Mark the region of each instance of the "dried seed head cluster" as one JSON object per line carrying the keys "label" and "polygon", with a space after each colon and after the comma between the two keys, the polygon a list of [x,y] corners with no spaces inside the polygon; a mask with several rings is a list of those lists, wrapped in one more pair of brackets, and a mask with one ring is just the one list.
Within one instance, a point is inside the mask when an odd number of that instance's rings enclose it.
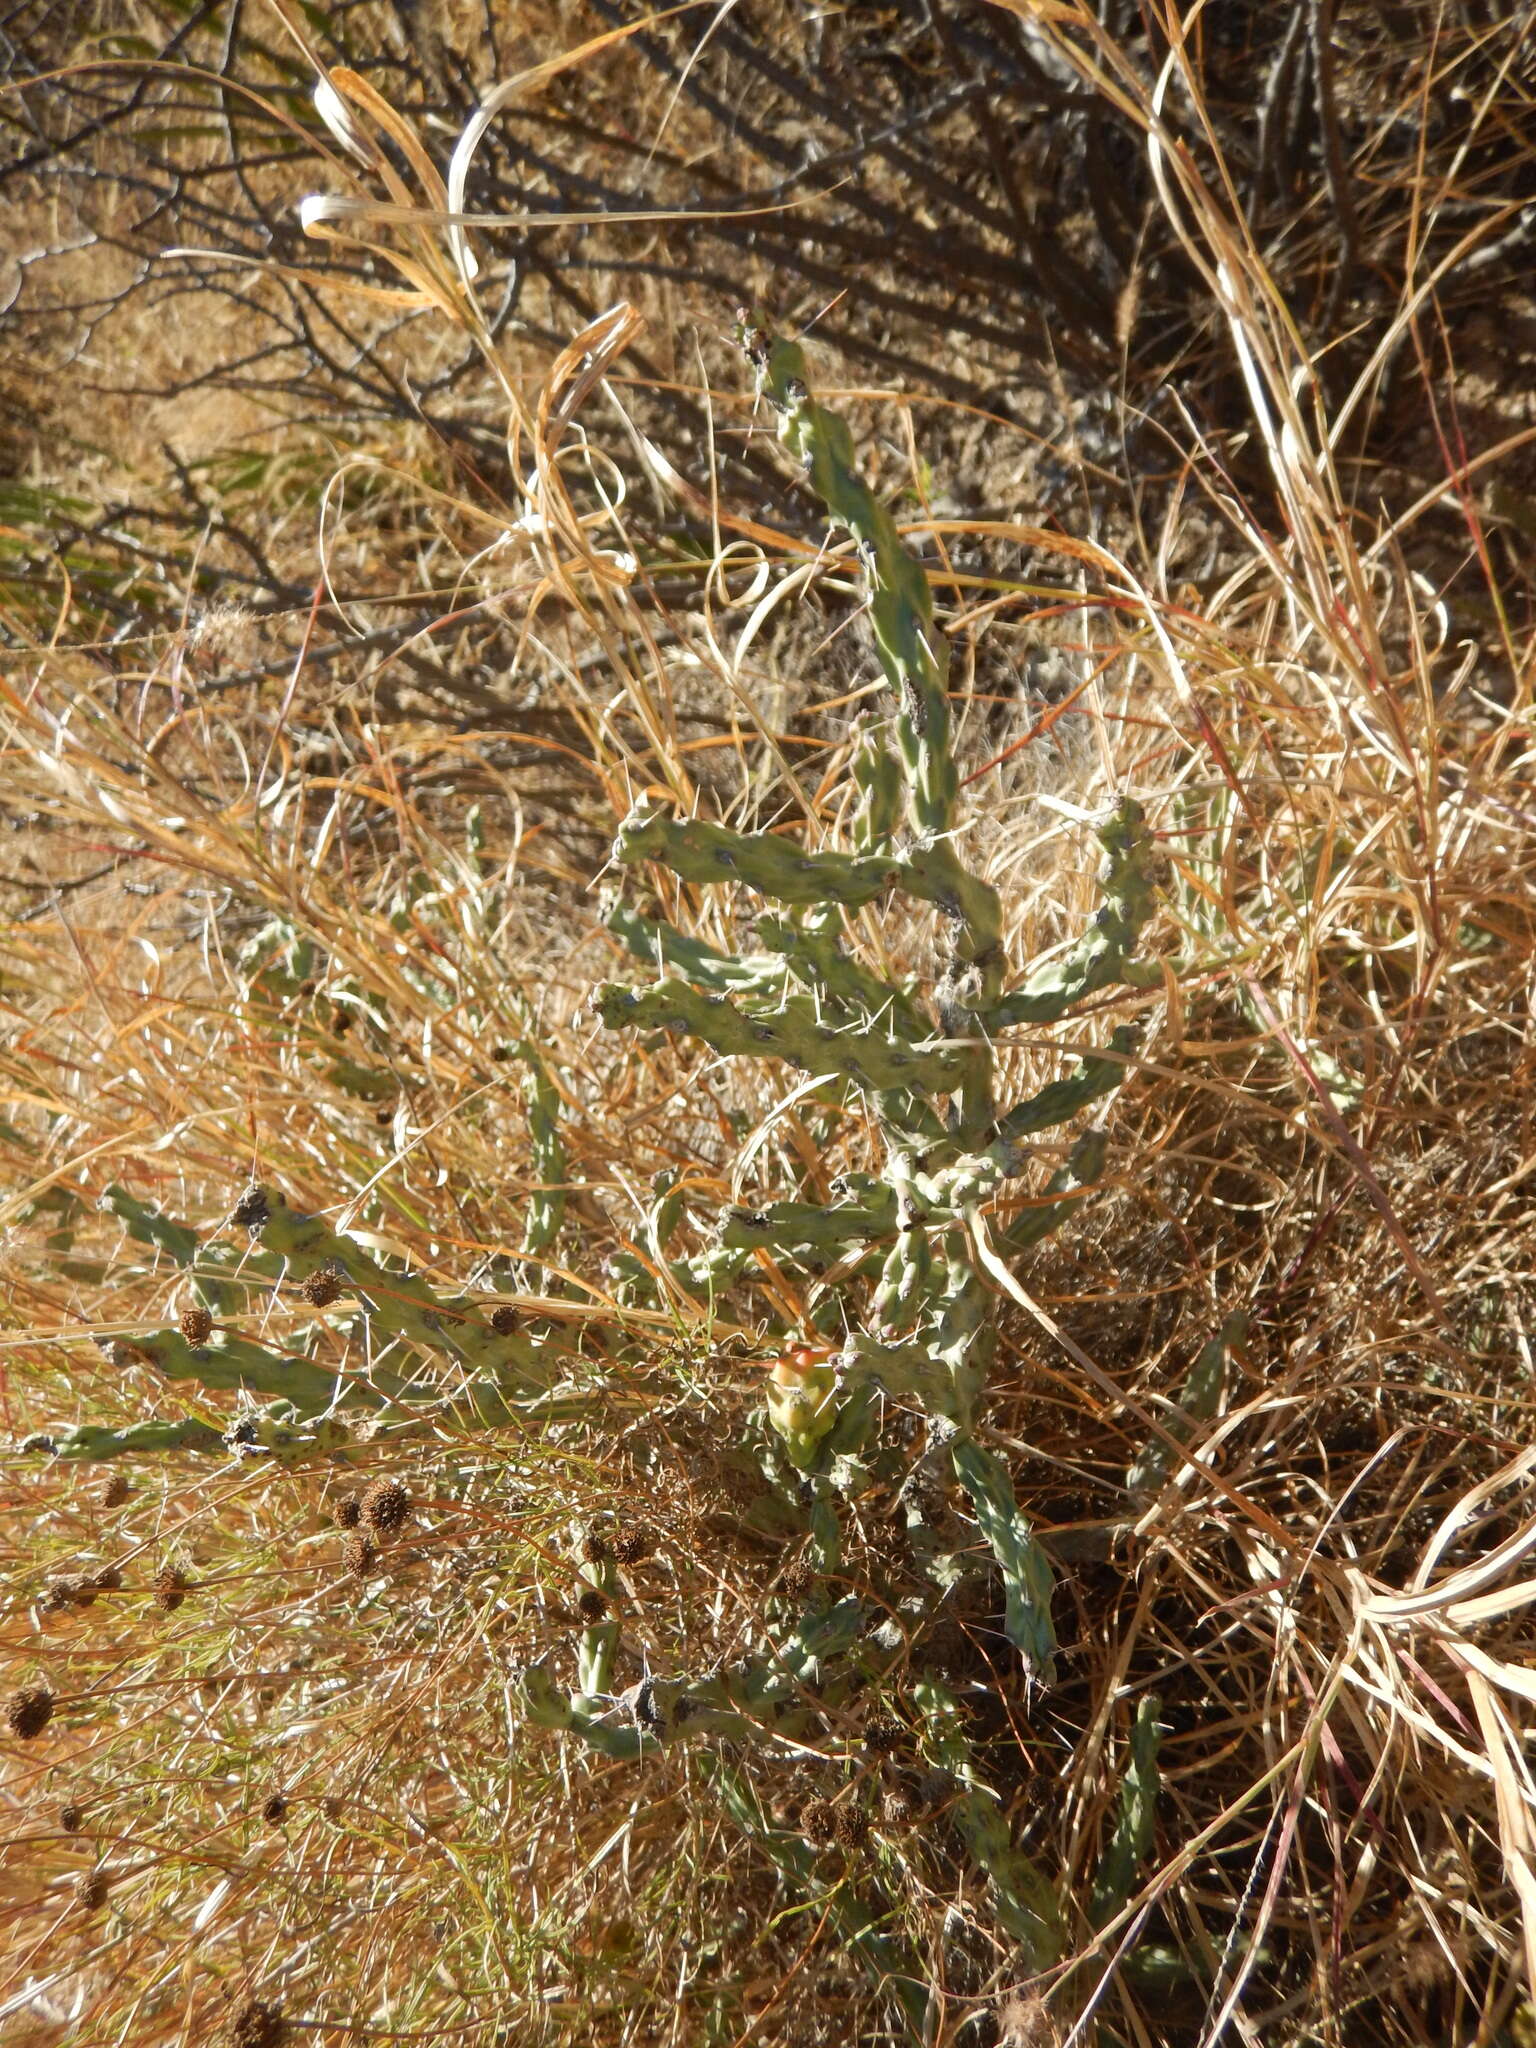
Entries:
{"label": "dried seed head cluster", "polygon": [[75,1900],[83,1911],[91,1912],[99,1909],[108,1896],[109,1881],[105,1873],[99,1869],[79,1873],[75,1881]]}
{"label": "dried seed head cluster", "polygon": [[69,1574],[58,1577],[47,1584],[37,1601],[39,1611],[45,1615],[53,1615],[73,1609],[83,1609],[93,1605],[97,1590],[91,1577],[84,1574]]}
{"label": "dried seed head cluster", "polygon": [[576,1605],[579,1616],[588,1624],[598,1624],[608,1613],[610,1604],[606,1596],[596,1587],[589,1587],[579,1595]]}
{"label": "dried seed head cluster", "polygon": [[612,1554],[616,1563],[626,1567],[637,1565],[653,1555],[658,1547],[660,1539],[657,1532],[646,1523],[627,1525],[620,1529],[612,1544]]}
{"label": "dried seed head cluster", "polygon": [[381,1477],[370,1484],[364,1491],[361,1502],[361,1520],[372,1531],[391,1534],[401,1528],[410,1515],[412,1506],[411,1495],[403,1483],[392,1477]]}
{"label": "dried seed head cluster", "polygon": [[206,1345],[213,1332],[213,1317],[206,1307],[198,1305],[188,1307],[181,1312],[179,1319],[181,1334],[190,1346],[199,1347]]}
{"label": "dried seed head cluster", "polygon": [[131,1496],[132,1486],[126,1475],[119,1472],[112,1472],[105,1481],[100,1492],[100,1502],[103,1508],[109,1509],[120,1505]]}
{"label": "dried seed head cluster", "polygon": [[60,1808],[59,1823],[62,1830],[67,1833],[79,1832],[83,1822],[83,1811],[79,1804],[69,1801]]}
{"label": "dried seed head cluster", "polygon": [[307,1276],[300,1284],[299,1293],[309,1305],[318,1309],[325,1308],[337,1300],[342,1292],[341,1283],[336,1273],[328,1268],[320,1268]]}
{"label": "dried seed head cluster", "polygon": [[154,1582],[153,1595],[156,1607],[167,1613],[173,1612],[183,1604],[187,1596],[189,1582],[185,1573],[175,1564],[166,1564],[157,1574]]}
{"label": "dried seed head cluster", "polygon": [[115,1565],[107,1565],[97,1569],[91,1578],[94,1589],[99,1592],[113,1592],[121,1589],[123,1584],[123,1575],[121,1569]]}
{"label": "dried seed head cluster", "polygon": [[520,1318],[516,1309],[509,1305],[503,1304],[495,1309],[490,1318],[492,1328],[498,1335],[509,1336],[516,1334],[520,1324]]}
{"label": "dried seed head cluster", "polygon": [[277,1825],[283,1821],[289,1811],[289,1802],[285,1795],[280,1792],[273,1792],[264,1802],[262,1808],[262,1817],[268,1824]]}
{"label": "dried seed head cluster", "polygon": [[587,1563],[599,1565],[609,1560],[612,1554],[609,1543],[602,1535],[594,1531],[589,1531],[583,1536],[580,1547],[580,1555]]}
{"label": "dried seed head cluster", "polygon": [[252,1998],[243,2002],[233,2015],[228,2035],[229,2048],[282,2048],[290,2033],[280,2007]]}
{"label": "dried seed head cluster", "polygon": [[355,1495],[345,1495],[338,1501],[333,1511],[333,1519],[336,1526],[344,1530],[357,1528],[361,1520],[362,1510],[360,1499]]}
{"label": "dried seed head cluster", "polygon": [[377,1561],[378,1553],[376,1547],[369,1537],[358,1530],[354,1530],[346,1536],[342,1546],[342,1560],[344,1568],[350,1575],[360,1580],[366,1578]]}
{"label": "dried seed head cluster", "polygon": [[19,1739],[28,1740],[40,1735],[53,1717],[55,1709],[55,1695],[45,1683],[32,1683],[21,1687],[11,1694],[7,1702],[5,1715],[7,1726]]}

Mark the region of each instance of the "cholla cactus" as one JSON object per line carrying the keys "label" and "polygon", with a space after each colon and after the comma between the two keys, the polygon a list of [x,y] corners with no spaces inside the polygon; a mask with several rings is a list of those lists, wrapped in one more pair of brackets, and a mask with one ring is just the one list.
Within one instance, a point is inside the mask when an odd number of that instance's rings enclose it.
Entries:
{"label": "cholla cactus", "polygon": [[[844,1175],[827,1204],[800,1195],[721,1216],[714,1245],[685,1258],[670,1251],[686,1210],[677,1176],[659,1177],[641,1243],[609,1269],[621,1299],[667,1288],[705,1300],[740,1278],[764,1250],[786,1268],[838,1276],[820,1291],[822,1342],[792,1341],[770,1365],[761,1461],[783,1492],[814,1574],[842,1569],[841,1493],[861,1489],[881,1390],[923,1411],[930,1437],[918,1461],[954,1474],[1003,1580],[1007,1632],[1031,1678],[1052,1673],[1051,1572],[1001,1458],[978,1438],[996,1306],[976,1249],[983,1211],[1029,1169],[1031,1138],[1066,1124],[1118,1087],[1135,1052],[1129,1031],[1026,1100],[999,1104],[993,1040],[1006,1027],[1052,1022],[1094,991],[1139,978],[1131,955],[1151,904],[1147,835],[1139,806],[1126,797],[1101,827],[1103,907],[1076,948],[1010,987],[997,891],[963,864],[956,843],[960,782],[951,739],[946,647],[925,576],[855,468],[848,430],[809,395],[799,350],[749,331],[744,338],[787,445],[857,546],[893,711],[855,736],[848,848],[803,846],[642,805],[622,824],[613,852],[620,867],[657,863],[688,884],[744,886],[774,908],[757,917],[752,950],[734,954],[615,902],[608,928],[658,979],[600,989],[595,1007],[606,1025],[679,1033],[728,1056],[780,1059],[811,1077],[811,1093],[864,1099],[884,1151],[877,1170]],[[230,1428],[200,1416],[51,1431],[35,1444],[71,1460],[186,1449],[290,1460],[347,1454],[361,1419],[370,1439],[566,1419],[604,1391],[555,1334],[536,1338],[468,1297],[444,1297],[264,1187],[251,1188],[231,1217],[248,1240],[210,1244],[116,1188],[105,1199],[130,1233],[177,1264],[196,1298],[179,1325],[126,1340],[165,1379],[241,1395],[246,1408]],[[970,1570],[969,1547],[946,1552],[915,1488],[902,1488],[920,1589],[891,1614],[853,1597],[771,1601],[768,1624],[737,1664],[688,1676],[650,1673],[615,1693],[623,1642],[623,1586],[606,1543],[587,1537],[579,1555],[577,1688],[567,1694],[538,1666],[519,1678],[523,1715],[617,1760],[700,1739],[834,1743],[833,1712],[907,1662],[946,1594]],[[1013,1843],[1004,1810],[977,1770],[957,1700],[926,1677],[912,1691],[925,1758],[952,1786],[954,1824],[1028,1973],[1051,1965],[1064,1932],[1051,1885]],[[236,1328],[251,1284],[291,1287],[313,1312],[362,1319],[370,1367],[341,1381],[312,1360],[278,1354]],[[849,948],[846,914],[898,893],[936,910],[949,957],[931,994],[876,970]],[[540,1186],[526,1218],[523,1252],[536,1260],[560,1232],[568,1172],[557,1087],[527,1036],[518,1045]],[[1138,1717],[1117,1823],[1094,1899],[1101,1920],[1120,1908],[1149,1842],[1156,1787],[1154,1702]],[[1009,1257],[1036,1245],[1081,1202],[1103,1167],[1104,1135],[1080,1130],[1045,1192],[992,1240]],[[794,1882],[811,1882],[816,1861],[722,1764],[714,1774],[726,1805]],[[923,1991],[860,1902],[837,1894],[846,1939],[893,1985],[916,2031],[925,2024]],[[1170,1433],[1177,1439],[1215,1405],[1228,1332],[1198,1364]],[[1131,1486],[1155,1494],[1170,1477],[1167,1447],[1140,1459]],[[251,969],[297,979],[311,961],[274,945]],[[620,1363],[636,1353],[619,1320],[607,1347]]]}
{"label": "cholla cactus", "polygon": [[[637,956],[661,966],[665,978],[643,989],[604,986],[595,1005],[604,1023],[691,1035],[722,1055],[774,1058],[868,1101],[887,1150],[883,1176],[862,1176],[827,1207],[791,1200],[725,1217],[714,1253],[670,1265],[671,1280],[695,1294],[739,1273],[754,1250],[811,1268],[831,1262],[871,1281],[865,1326],[847,1337],[837,1358],[774,1368],[768,1415],[799,1471],[831,1471],[852,1445],[838,1421],[872,1385],[920,1403],[941,1435],[1005,1579],[1008,1631],[1032,1673],[1048,1676],[1053,1652],[1049,1567],[1014,1499],[1006,1467],[971,1435],[992,1346],[992,1300],[972,1253],[973,1218],[1027,1164],[1029,1136],[1061,1124],[1121,1083],[1132,1048],[1129,1033],[1027,1102],[998,1106],[992,1038],[1002,1028],[1057,1019],[1081,998],[1134,974],[1129,958],[1150,907],[1147,837],[1139,805],[1127,797],[1102,827],[1104,904],[1085,939],[1062,959],[1008,990],[997,891],[964,866],[955,844],[960,783],[951,740],[947,644],[936,626],[928,580],[855,467],[848,428],[811,397],[800,350],[747,328],[742,335],[786,445],[803,464],[833,519],[852,533],[866,577],[874,639],[896,703],[886,731],[866,726],[854,749],[853,851],[805,848],[775,833],[745,833],[642,803],[620,827],[613,856],[622,867],[653,861],[688,883],[741,885],[780,908],[756,920],[757,953],[737,958],[619,906],[609,925]],[[912,987],[883,978],[846,950],[843,914],[897,892],[937,908],[950,952],[929,1013]],[[1003,1247],[1015,1253],[1040,1240],[1074,1205],[1102,1162],[1102,1137],[1086,1132],[1051,1185],[1052,1201],[1027,1207]]]}

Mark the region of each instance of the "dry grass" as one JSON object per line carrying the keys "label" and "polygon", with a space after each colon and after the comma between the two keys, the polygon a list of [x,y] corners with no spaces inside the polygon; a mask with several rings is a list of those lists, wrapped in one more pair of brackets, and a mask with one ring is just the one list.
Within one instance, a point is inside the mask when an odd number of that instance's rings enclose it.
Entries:
{"label": "dry grass", "polygon": [[[624,1572],[622,1677],[727,1662],[755,1639],[793,1552],[752,1458],[756,1354],[805,1309],[785,1274],[647,1325],[612,1301],[605,1261],[645,1245],[658,1173],[683,1173],[694,1246],[728,1202],[762,1191],[816,1198],[873,1146],[856,1116],[782,1111],[783,1076],[602,1034],[583,1006],[616,961],[596,915],[606,837],[634,794],[835,836],[845,809],[849,712],[874,700],[847,548],[692,483],[626,431],[639,316],[620,311],[555,348],[493,335],[402,124],[385,172],[331,157],[325,180],[418,212],[352,224],[374,254],[336,279],[419,292],[408,336],[363,323],[384,360],[474,352],[465,409],[506,433],[494,478],[408,424],[365,422],[338,455],[292,422],[264,434],[248,506],[290,589],[285,621],[178,613],[172,578],[125,643],[96,584],[19,572],[7,586],[3,1185],[6,1434],[166,1411],[169,1396],[130,1341],[184,1309],[176,1271],[97,1206],[110,1185],[214,1232],[253,1173],[451,1290],[582,1325],[623,1382],[600,1423],[426,1443],[341,1470],[168,1459],[118,1472],[8,1454],[6,1654],[56,1698],[46,1729],[5,1741],[4,2029],[20,2044],[205,2043],[277,2005],[308,2039],[787,2044],[899,2038],[899,2015],[837,1933],[850,1898],[874,1910],[931,1999],[934,2042],[1515,2041],[1536,1939],[1536,1792],[1531,1777],[1532,992],[1532,594],[1508,541],[1530,431],[1465,441],[1454,386],[1466,264],[1511,231],[1528,141],[1501,188],[1461,181],[1489,135],[1529,137],[1517,27],[1444,9],[1392,90],[1476,73],[1471,129],[1404,176],[1386,109],[1358,158],[1357,260],[1396,297],[1358,306],[1345,383],[1294,308],[1338,225],[1311,208],[1278,240],[1255,221],[1203,85],[1200,36],[1162,16],[1164,66],[1083,9],[1017,5],[1032,50],[1146,139],[1164,236],[1196,279],[1187,348],[1228,365],[1238,396],[1217,424],[1175,423],[1177,485],[1095,539],[1014,517],[953,512],[920,453],[983,417],[886,384],[831,389],[926,560],[957,653],[970,854],[1002,889],[1015,967],[1073,935],[1090,907],[1088,819],[1123,789],[1146,801],[1165,850],[1157,988],[1121,995],[1010,1056],[1024,1086],[1133,1019],[1144,1051],[1112,1109],[1106,1185],[998,1297],[1003,1342],[985,1420],[1058,1567],[1059,1681],[1031,1692],[984,1602],[803,1749],[761,1747],[725,1760],[772,1815],[831,1799],[808,1885],[731,1820],[707,1746],[620,1766],[515,1724],[514,1668],[571,1662],[581,1540],[653,1524],[660,1546]],[[1064,1904],[1062,1963],[1028,1982],[952,1835],[909,1692],[939,1658],[964,1700],[980,1766]],[[1164,1731],[1155,1841],[1123,1912],[1096,1929],[1087,1908],[1138,1701],[1155,1692]],[[1221,1406],[1158,1501],[1132,1502],[1125,1478],[1202,1343],[1236,1309],[1251,1319]],[[559,1082],[569,1156],[567,1223],[542,1259],[518,1253],[538,1180],[511,1046],[534,1034]],[[253,1281],[238,1325],[349,1371],[367,1340],[349,1317]],[[1379,393],[1408,375],[1441,461],[1389,479],[1368,454]],[[744,372],[706,340],[688,399],[769,467]],[[889,1497],[851,1511],[848,1580],[878,1606],[900,1591]],[[387,626],[400,599],[423,632],[334,690],[304,651]],[[387,1470],[410,1486],[412,1518],[364,1543],[336,1510]],[[934,963],[923,925],[863,912],[868,953],[922,977]],[[489,646],[509,653],[521,689],[430,716]],[[751,907],[674,887],[667,913],[719,941],[741,936]],[[275,921],[304,957],[265,977],[251,943]],[[1051,695],[1002,691],[1041,644],[1053,649]],[[50,1583],[116,1567],[89,1605],[47,1600]],[[577,53],[571,75],[623,76],[623,43]],[[591,32],[551,21],[531,63]],[[327,575],[314,623],[291,595]]]}

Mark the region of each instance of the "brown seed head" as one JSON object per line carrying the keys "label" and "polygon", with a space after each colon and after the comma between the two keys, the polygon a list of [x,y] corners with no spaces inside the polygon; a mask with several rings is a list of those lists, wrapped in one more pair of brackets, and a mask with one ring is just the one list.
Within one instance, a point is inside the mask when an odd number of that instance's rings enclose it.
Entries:
{"label": "brown seed head", "polygon": [[614,1561],[625,1567],[637,1565],[653,1555],[658,1547],[660,1539],[656,1530],[646,1523],[625,1525],[618,1533],[612,1546]]}
{"label": "brown seed head", "polygon": [[335,1273],[327,1268],[319,1268],[307,1276],[300,1284],[300,1294],[307,1303],[317,1309],[327,1307],[337,1299],[342,1291],[340,1281]]}
{"label": "brown seed head", "polygon": [[579,1552],[585,1561],[591,1564],[599,1565],[607,1561],[612,1554],[608,1543],[603,1536],[595,1531],[589,1531],[583,1536]]}
{"label": "brown seed head", "polygon": [[404,1525],[411,1512],[411,1495],[403,1483],[391,1477],[382,1477],[372,1482],[365,1490],[361,1502],[361,1520],[375,1532],[392,1533]]}
{"label": "brown seed head", "polygon": [[229,2048],[282,2048],[290,2035],[280,2007],[252,1998],[243,2002],[233,2015],[228,2036]]}
{"label": "brown seed head", "polygon": [[103,1871],[97,1869],[79,1873],[74,1883],[76,1902],[83,1911],[91,1912],[97,1910],[106,1900],[109,1889],[109,1880]]}
{"label": "brown seed head", "polygon": [[9,1696],[5,1714],[6,1722],[12,1733],[24,1741],[34,1738],[46,1728],[55,1711],[55,1696],[47,1684],[33,1683],[21,1687]]}
{"label": "brown seed head", "polygon": [[492,1328],[498,1335],[509,1336],[516,1334],[520,1324],[520,1318],[516,1309],[509,1305],[503,1304],[495,1309],[490,1318]]}
{"label": "brown seed head", "polygon": [[91,1583],[96,1591],[114,1592],[121,1589],[123,1582],[123,1576],[120,1568],[114,1565],[108,1565],[100,1568],[93,1574]]}
{"label": "brown seed head", "polygon": [[262,1817],[268,1824],[275,1825],[281,1823],[286,1816],[289,1809],[289,1803],[285,1795],[280,1792],[274,1792],[265,1801],[262,1807]]}
{"label": "brown seed head", "polygon": [[861,1808],[850,1804],[843,1804],[836,1809],[833,1824],[834,1839],[845,1852],[854,1854],[863,1848],[869,1836],[869,1819]]}
{"label": "brown seed head", "polygon": [[879,1720],[870,1724],[864,1732],[864,1745],[873,1755],[882,1756],[894,1754],[901,1749],[906,1740],[906,1730],[898,1723],[892,1720]]}
{"label": "brown seed head", "polygon": [[609,1600],[597,1587],[588,1587],[579,1597],[576,1604],[578,1613],[583,1620],[590,1625],[600,1623],[609,1612]]}
{"label": "brown seed head", "polygon": [[357,1527],[361,1519],[362,1509],[360,1499],[355,1495],[346,1495],[339,1500],[333,1512],[333,1519],[337,1527],[344,1529],[352,1529]]}
{"label": "brown seed head", "polygon": [[71,1833],[79,1831],[83,1822],[83,1811],[79,1804],[70,1801],[60,1808],[59,1825],[64,1832]]}
{"label": "brown seed head", "polygon": [[836,1822],[836,1811],[829,1800],[817,1797],[806,1802],[801,1810],[799,1824],[804,1835],[813,1842],[826,1843],[833,1839]]}
{"label": "brown seed head", "polygon": [[181,1333],[189,1345],[196,1347],[206,1345],[213,1331],[213,1317],[206,1307],[198,1305],[188,1307],[182,1311],[179,1320]]}
{"label": "brown seed head", "polygon": [[371,1539],[360,1531],[354,1530],[346,1536],[342,1546],[342,1560],[345,1570],[354,1577],[361,1580],[367,1577],[377,1561],[377,1550]]}
{"label": "brown seed head", "polygon": [[187,1596],[188,1582],[185,1574],[177,1566],[168,1564],[161,1568],[154,1581],[153,1594],[155,1605],[162,1611],[168,1613],[173,1612],[183,1604]]}
{"label": "brown seed head", "polygon": [[803,1559],[792,1562],[779,1573],[778,1590],[787,1598],[801,1598],[808,1594],[817,1582],[818,1575],[812,1565]]}
{"label": "brown seed head", "polygon": [[109,1509],[120,1505],[130,1497],[132,1490],[131,1484],[126,1475],[119,1472],[113,1472],[108,1476],[101,1489],[100,1500],[102,1506]]}

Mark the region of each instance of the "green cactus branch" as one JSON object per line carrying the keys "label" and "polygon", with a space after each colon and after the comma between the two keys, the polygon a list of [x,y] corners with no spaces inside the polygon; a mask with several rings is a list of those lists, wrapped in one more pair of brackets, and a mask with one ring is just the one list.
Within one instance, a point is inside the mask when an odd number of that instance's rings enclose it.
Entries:
{"label": "green cactus branch", "polygon": [[1005,1627],[1031,1675],[1048,1684],[1052,1675],[1057,1644],[1050,1612],[1054,1576],[1026,1517],[1019,1511],[1008,1469],[1001,1459],[962,1434],[951,1445],[955,1472],[971,1499],[979,1528],[993,1552],[1003,1576],[1006,1604]]}
{"label": "green cactus branch", "polygon": [[965,1054],[936,1044],[921,1049],[867,1029],[840,1028],[822,1021],[810,997],[788,997],[774,1011],[746,1011],[723,995],[702,992],[681,981],[670,979],[640,992],[612,983],[599,989],[594,1006],[605,1026],[684,1031],[725,1055],[780,1059],[804,1073],[846,1078],[858,1085],[890,1093],[904,1091],[943,1094],[959,1084],[966,1071]]}
{"label": "green cactus branch", "polygon": [[850,765],[850,776],[858,797],[851,821],[851,837],[855,846],[867,853],[877,853],[890,845],[900,824],[904,792],[901,766],[887,743],[884,725],[868,720],[860,731]]}
{"label": "green cactus branch", "polygon": [[963,1790],[952,1815],[974,1861],[990,1881],[1000,1924],[1020,1947],[1019,1974],[1028,1975],[1048,1969],[1059,1957],[1064,1941],[1060,1907],[1052,1888],[1032,1860],[1014,1845],[1008,1823],[995,1794],[977,1776],[959,1704],[946,1687],[926,1680],[914,1688],[914,1703],[923,1717],[929,1748],[935,1759],[957,1779]]}
{"label": "green cactus branch", "polygon": [[606,909],[604,921],[607,928],[637,959],[663,973],[674,973],[700,988],[725,993],[750,993],[772,996],[783,991],[786,977],[784,961],[767,955],[734,956],[723,952],[661,920],[645,917],[619,900]]}
{"label": "green cactus branch", "polygon": [[870,1026],[882,1028],[897,1038],[913,1044],[933,1036],[933,1029],[902,989],[886,984],[849,955],[840,944],[836,930],[807,921],[801,925],[765,914],[756,921],[756,937],[775,955],[781,957],[796,979],[819,992],[824,1002],[837,1006],[844,1014]]}
{"label": "green cactus branch", "polygon": [[1159,1778],[1158,1757],[1160,1738],[1158,1719],[1161,1703],[1156,1695],[1144,1695],[1138,1704],[1122,1779],[1115,1823],[1095,1875],[1089,1907],[1089,1919],[1096,1928],[1104,1926],[1121,1911],[1131,1894],[1138,1874],[1153,1846]]}
{"label": "green cactus branch", "polygon": [[224,1429],[193,1417],[174,1419],[154,1419],[117,1427],[86,1422],[53,1430],[36,1441],[36,1448],[66,1462],[105,1462],[122,1457],[176,1453],[221,1454],[227,1450]]}
{"label": "green cactus branch", "polygon": [[781,1202],[759,1209],[737,1208],[728,1212],[719,1229],[719,1244],[728,1249],[756,1249],[763,1246],[777,1251],[808,1248],[837,1253],[854,1243],[889,1237],[896,1226],[895,1198],[889,1189],[883,1189],[863,1203],[826,1205]]}
{"label": "green cactus branch", "polygon": [[1072,1074],[1047,1085],[1036,1095],[1015,1106],[999,1119],[998,1127],[1005,1142],[1016,1143],[1043,1130],[1055,1128],[1123,1084],[1138,1038],[1133,1027],[1116,1027],[1105,1053],[1086,1055]]}
{"label": "green cactus branch", "polygon": [[744,883],[758,893],[787,904],[809,906],[834,901],[854,908],[874,901],[903,878],[903,862],[892,857],[806,852],[792,841],[771,833],[746,834],[700,819],[678,819],[660,805],[642,801],[622,823],[613,846],[613,859],[625,867],[655,860],[685,881],[703,884]]}
{"label": "green cactus branch", "polygon": [[515,1049],[525,1068],[523,1089],[532,1162],[539,1181],[529,1195],[525,1216],[522,1252],[531,1258],[547,1250],[558,1235],[564,1218],[569,1167],[561,1129],[561,1098],[544,1061],[530,1041],[524,1039]]}
{"label": "green cactus branch", "polygon": [[1154,903],[1151,876],[1152,844],[1141,805],[1127,796],[1097,832],[1107,856],[1099,880],[1104,899],[1087,932],[1063,957],[1039,970],[1016,989],[1002,996],[986,1013],[985,1022],[992,1032],[1024,1024],[1058,1021],[1072,1006],[1106,987],[1144,977],[1131,958]]}
{"label": "green cactus branch", "polygon": [[[132,1338],[131,1348],[148,1359],[167,1382],[196,1382],[211,1392],[232,1392],[288,1401],[298,1413],[317,1414],[329,1407],[337,1394],[337,1376],[301,1357],[281,1355],[233,1331],[220,1330],[203,1345],[191,1345],[179,1330],[163,1329]],[[378,1406],[385,1397],[361,1380],[351,1392],[352,1405]]]}
{"label": "green cactus branch", "polygon": [[[1231,1314],[1197,1355],[1174,1409],[1166,1421],[1167,1432],[1181,1443],[1191,1440],[1199,1422],[1211,1419],[1218,1411],[1224,1386],[1227,1357],[1245,1341],[1249,1319],[1246,1311]],[[1174,1452],[1160,1437],[1146,1444],[1127,1473],[1127,1488],[1134,1498],[1146,1499],[1158,1494],[1169,1478]]]}

